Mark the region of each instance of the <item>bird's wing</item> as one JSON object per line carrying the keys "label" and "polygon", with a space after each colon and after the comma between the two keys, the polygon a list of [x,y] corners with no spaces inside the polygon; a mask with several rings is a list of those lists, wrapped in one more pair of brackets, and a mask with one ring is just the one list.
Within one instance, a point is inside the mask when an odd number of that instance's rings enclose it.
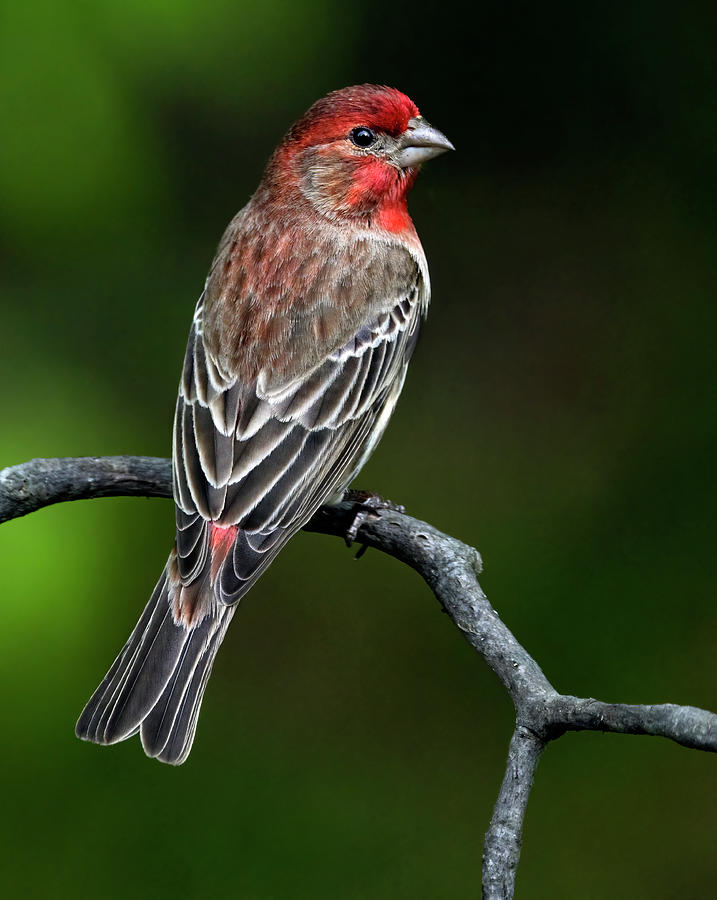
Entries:
{"label": "bird's wing", "polygon": [[234,603],[247,591],[286,542],[336,490],[344,488],[359,466],[368,444],[374,446],[387,421],[401,387],[409,359],[416,342],[426,289],[421,271],[417,266],[414,282],[382,312],[310,371],[277,384],[266,371],[247,384],[223,371],[206,347],[202,330],[202,299],[198,304],[189,339],[175,416],[173,464],[175,500],[177,505],[177,559],[180,578],[187,586],[204,571],[218,527],[234,527],[232,550],[224,560],[215,583],[215,594],[222,603]]}

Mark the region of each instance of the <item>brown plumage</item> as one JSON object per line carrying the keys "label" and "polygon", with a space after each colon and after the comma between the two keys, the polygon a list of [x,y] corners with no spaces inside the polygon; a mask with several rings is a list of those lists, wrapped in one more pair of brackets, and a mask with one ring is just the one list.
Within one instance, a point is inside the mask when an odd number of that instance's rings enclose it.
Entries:
{"label": "brown plumage", "polygon": [[190,751],[204,689],[214,658],[237,604],[281,549],[321,505],[341,495],[376,446],[395,406],[429,299],[429,283],[424,254],[405,205],[420,163],[452,146],[420,117],[416,106],[394,89],[366,85],[335,92],[319,101],[293,127],[272,157],[257,192],[226,229],[194,314],[175,414],[173,457],[177,534],[166,568],[134,632],[77,722],[77,736],[100,743],[113,743],[140,732],[145,752],[166,762],[182,763]]}

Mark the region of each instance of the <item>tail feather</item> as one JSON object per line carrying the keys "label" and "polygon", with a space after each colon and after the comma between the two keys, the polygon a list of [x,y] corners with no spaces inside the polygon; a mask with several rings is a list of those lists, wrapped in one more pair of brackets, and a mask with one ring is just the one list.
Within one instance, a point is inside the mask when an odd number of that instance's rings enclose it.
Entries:
{"label": "tail feather", "polygon": [[233,614],[233,610],[215,602],[209,602],[207,614],[194,625],[177,623],[173,614],[168,565],[161,577],[130,638],[82,712],[76,726],[76,733],[79,738],[101,744],[113,744],[140,732],[146,752],[166,762],[178,764],[185,760],[191,748],[204,691],[214,659]]}
{"label": "tail feather", "polygon": [[225,634],[234,612],[234,608],[221,608],[217,615],[205,618],[189,635],[178,659],[173,674],[149,714],[143,719],[140,730],[143,748],[148,755],[173,764],[180,764],[185,760],[191,749],[204,690],[210,674],[216,654]]}
{"label": "tail feather", "polygon": [[81,738],[104,744],[114,743],[132,735],[132,730],[119,728],[117,718],[122,710],[118,706],[119,696],[126,684],[131,671],[136,667],[140,656],[146,659],[147,651],[161,624],[168,605],[167,579],[164,571],[137,624],[121,652],[86,705],[76,725],[76,735]]}

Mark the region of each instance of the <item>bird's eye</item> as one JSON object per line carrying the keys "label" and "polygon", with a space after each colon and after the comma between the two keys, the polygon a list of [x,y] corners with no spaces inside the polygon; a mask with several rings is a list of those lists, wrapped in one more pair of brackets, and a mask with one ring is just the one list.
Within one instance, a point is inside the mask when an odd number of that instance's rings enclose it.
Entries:
{"label": "bird's eye", "polygon": [[371,129],[367,127],[357,127],[352,130],[349,135],[350,140],[358,147],[364,149],[373,145],[377,139],[376,133]]}

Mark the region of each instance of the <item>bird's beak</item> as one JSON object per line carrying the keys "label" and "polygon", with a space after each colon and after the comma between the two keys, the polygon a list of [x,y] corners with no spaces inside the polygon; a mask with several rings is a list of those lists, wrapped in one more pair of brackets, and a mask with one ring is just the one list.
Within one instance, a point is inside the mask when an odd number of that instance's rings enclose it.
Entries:
{"label": "bird's beak", "polygon": [[412,167],[418,165],[447,151],[455,149],[453,145],[442,133],[432,126],[424,118],[419,116],[410,119],[407,128],[399,138],[398,165],[402,168]]}

